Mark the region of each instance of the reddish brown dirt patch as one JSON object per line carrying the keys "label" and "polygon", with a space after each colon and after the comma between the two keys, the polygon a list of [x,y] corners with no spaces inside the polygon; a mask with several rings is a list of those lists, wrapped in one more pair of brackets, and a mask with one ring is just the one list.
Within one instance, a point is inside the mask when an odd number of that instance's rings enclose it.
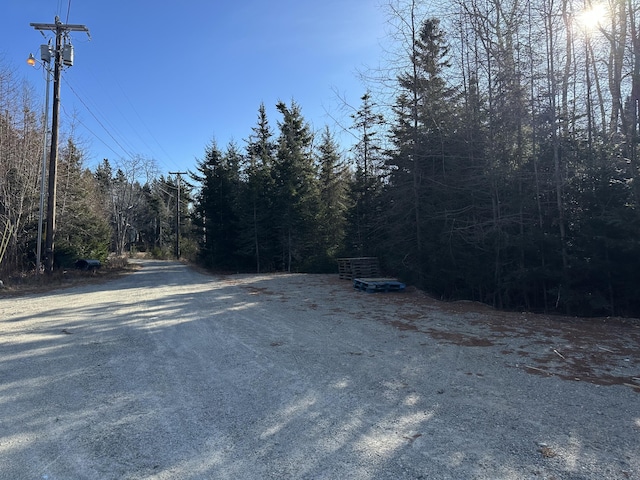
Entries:
{"label": "reddish brown dirt patch", "polygon": [[493,346],[494,342],[487,338],[476,337],[457,332],[450,332],[432,329],[428,329],[427,332],[432,338],[457,345],[471,347],[486,347]]}

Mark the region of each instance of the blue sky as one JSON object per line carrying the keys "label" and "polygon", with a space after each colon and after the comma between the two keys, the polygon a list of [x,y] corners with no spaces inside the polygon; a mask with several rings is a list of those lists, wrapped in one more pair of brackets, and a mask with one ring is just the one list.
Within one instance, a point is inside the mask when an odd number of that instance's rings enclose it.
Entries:
{"label": "blue sky", "polygon": [[[68,131],[75,119],[75,134],[87,155],[87,166],[93,167],[105,157],[113,161],[135,155],[155,159],[162,172],[193,169],[212,138],[223,148],[233,139],[242,147],[256,122],[259,105],[264,102],[272,128],[277,132],[276,102],[295,100],[301,107],[303,115],[316,131],[326,124],[339,133],[332,116],[349,123],[341,111],[336,91],[356,107],[366,88],[357,73],[379,62],[385,29],[385,13],[377,0],[248,0],[242,1],[186,0],[174,3],[144,0],[99,2],[86,0],[2,0],[3,27],[0,31],[0,62],[33,85],[39,100],[43,104],[45,80],[42,71],[27,66],[25,60],[31,51],[38,57],[39,45],[47,41],[29,23],[52,23],[57,14],[63,23],[87,25],[92,39],[80,31],[72,34],[75,56],[74,66],[64,70],[61,97],[62,130]],[[348,142],[348,136],[338,135],[342,143]]]}

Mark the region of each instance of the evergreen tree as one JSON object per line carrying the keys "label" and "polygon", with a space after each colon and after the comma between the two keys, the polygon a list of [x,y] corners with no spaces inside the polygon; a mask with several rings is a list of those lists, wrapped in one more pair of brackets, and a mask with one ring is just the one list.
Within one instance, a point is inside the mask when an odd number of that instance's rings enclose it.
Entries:
{"label": "evergreen tree", "polygon": [[381,138],[379,130],[384,124],[384,119],[382,115],[376,112],[376,106],[372,99],[371,93],[367,91],[361,98],[361,106],[352,117],[353,121],[352,128],[358,140],[353,148],[353,159],[355,168],[351,175],[348,191],[349,198],[347,215],[348,219],[345,235],[344,253],[349,256],[370,256],[379,254],[378,249],[381,243],[381,212],[379,203],[382,190],[383,165]]}
{"label": "evergreen tree", "polygon": [[[140,248],[144,251],[151,252],[156,258],[165,258],[171,255],[172,247],[175,243],[175,223],[177,180],[171,177],[165,179],[161,174],[159,178],[144,186],[143,191],[145,202],[147,209],[141,220],[140,233]],[[185,205],[189,205],[189,190],[182,182],[181,189],[182,200],[180,204],[182,209],[180,217],[183,221],[188,218]],[[181,228],[181,236],[190,231],[188,228]]]}
{"label": "evergreen tree", "polygon": [[289,107],[283,102],[279,102],[276,107],[283,117],[279,125],[280,132],[275,163],[272,172],[274,180],[274,209],[277,215],[278,243],[280,254],[280,266],[283,270],[291,272],[293,268],[304,269],[313,262],[318,253],[315,249],[317,236],[317,225],[319,210],[319,191],[316,167],[313,162],[312,149],[312,133],[303,118],[299,107],[293,100]]}
{"label": "evergreen tree", "polygon": [[338,151],[338,147],[328,127],[324,128],[318,148],[318,153],[320,196],[320,213],[318,219],[318,249],[319,261],[324,264],[318,267],[328,271],[335,271],[335,259],[343,244],[345,233],[346,213],[348,205],[347,192],[346,188],[348,183],[347,169]]}
{"label": "evergreen tree", "polygon": [[59,158],[57,225],[55,259],[56,264],[63,266],[71,266],[75,260],[82,258],[89,258],[104,261],[108,255],[110,243],[111,231],[107,217],[101,205],[99,191],[96,181],[92,173],[83,167],[83,154],[76,146],[72,139],[68,139],[65,147],[61,150]]}
{"label": "evergreen tree", "polygon": [[239,172],[235,147],[230,146],[226,156],[221,152],[214,140],[205,150],[205,158],[197,163],[197,173],[192,173],[190,177],[201,185],[196,197],[192,219],[200,240],[200,248],[199,255],[203,264],[208,267],[221,269],[238,268],[236,252],[238,248],[237,197],[238,192]]}
{"label": "evergreen tree", "polygon": [[240,244],[241,250],[246,256],[253,257],[256,272],[274,270],[274,263],[276,239],[274,224],[275,213],[273,207],[274,180],[272,176],[272,170],[275,160],[274,154],[277,147],[272,139],[273,134],[268,121],[264,104],[260,104],[257,124],[252,129],[252,134],[247,142],[243,185],[244,193],[241,197],[241,211]]}
{"label": "evergreen tree", "polygon": [[444,281],[450,281],[442,274],[450,270],[441,263],[448,257],[445,243],[446,213],[450,207],[449,202],[459,194],[459,178],[454,175],[452,163],[457,162],[451,148],[458,142],[453,134],[458,130],[453,123],[455,99],[454,91],[447,86],[442,72],[448,67],[448,48],[438,20],[432,18],[424,21],[411,45],[411,68],[399,76],[398,83],[400,90],[394,109],[396,119],[392,129],[392,140],[394,147],[387,162],[389,177],[385,199],[387,223],[392,229],[387,230],[386,250],[389,254],[389,261],[409,279],[428,289],[440,289]]}

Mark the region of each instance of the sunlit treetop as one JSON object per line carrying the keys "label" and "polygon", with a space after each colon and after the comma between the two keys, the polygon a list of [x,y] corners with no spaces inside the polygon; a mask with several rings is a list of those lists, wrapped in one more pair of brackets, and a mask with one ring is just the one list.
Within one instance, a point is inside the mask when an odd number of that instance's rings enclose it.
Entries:
{"label": "sunlit treetop", "polygon": [[595,31],[603,25],[609,14],[607,7],[602,3],[596,3],[586,8],[577,15],[577,22],[580,27],[587,32]]}

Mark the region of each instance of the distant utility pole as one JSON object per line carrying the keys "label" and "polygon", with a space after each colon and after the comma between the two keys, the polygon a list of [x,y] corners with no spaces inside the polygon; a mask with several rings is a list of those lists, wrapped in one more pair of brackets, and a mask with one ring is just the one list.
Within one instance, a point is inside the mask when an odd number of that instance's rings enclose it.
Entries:
{"label": "distant utility pole", "polygon": [[167,172],[171,175],[177,175],[177,186],[176,209],[176,234],[175,255],[177,259],[180,259],[180,204],[180,195],[181,175],[185,175],[189,172]]}
{"label": "distant utility pole", "polygon": [[55,32],[54,63],[54,83],[53,96],[51,141],[49,161],[48,193],[47,202],[47,216],[45,249],[46,261],[45,270],[48,274],[53,272],[55,234],[56,224],[55,220],[56,210],[56,193],[58,149],[60,88],[60,77],[62,66],[73,66],[73,46],[67,41],[68,31],[83,31],[89,33],[88,27],[80,25],[63,24],[57,15],[53,24],[35,23],[29,23],[33,28],[40,31],[49,30]]}

